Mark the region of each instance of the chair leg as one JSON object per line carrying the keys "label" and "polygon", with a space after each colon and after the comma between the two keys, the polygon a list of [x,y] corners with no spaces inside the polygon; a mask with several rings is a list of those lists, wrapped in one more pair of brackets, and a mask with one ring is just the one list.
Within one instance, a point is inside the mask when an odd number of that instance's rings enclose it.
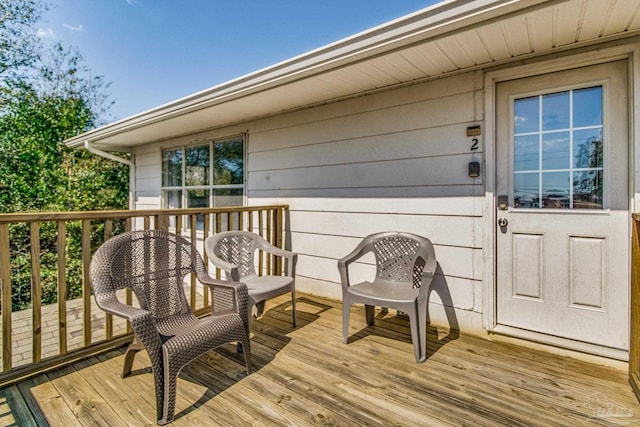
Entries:
{"label": "chair leg", "polygon": [[368,326],[374,326],[375,324],[375,306],[371,305],[365,305],[365,308],[366,322]]}
{"label": "chair leg", "polygon": [[347,345],[348,339],[349,321],[350,315],[350,311],[351,305],[349,301],[343,297],[343,343]]}
{"label": "chair leg", "polygon": [[426,360],[426,303],[417,301],[408,313],[410,320],[410,326],[414,351],[415,359],[418,364]]}
{"label": "chair leg", "polygon": [[420,338],[420,359],[416,361],[420,363],[425,361],[427,357],[427,301],[426,299],[423,301],[418,301],[417,305],[418,311],[418,331]]}
{"label": "chair leg", "polygon": [[261,300],[263,301],[260,301],[255,304],[256,312],[256,318],[257,318],[261,317],[264,313],[265,304],[265,300]]}
{"label": "chair leg", "polygon": [[[251,362],[251,356],[250,341],[247,337],[246,341],[241,344],[243,346],[243,350],[245,361],[247,375],[250,375],[252,371]],[[240,345],[240,341],[238,344]]]}
{"label": "chair leg", "polygon": [[122,379],[130,375],[132,370],[133,361],[137,352],[144,349],[143,345],[136,337],[132,343],[128,346],[125,352],[125,358],[123,370],[122,375]]}
{"label": "chair leg", "polygon": [[172,422],[174,418],[176,394],[177,378],[179,369],[175,370],[169,363],[168,358],[165,353],[164,362],[164,368],[162,374],[164,377],[163,403],[162,412],[162,416],[158,421],[158,425],[165,425]]}

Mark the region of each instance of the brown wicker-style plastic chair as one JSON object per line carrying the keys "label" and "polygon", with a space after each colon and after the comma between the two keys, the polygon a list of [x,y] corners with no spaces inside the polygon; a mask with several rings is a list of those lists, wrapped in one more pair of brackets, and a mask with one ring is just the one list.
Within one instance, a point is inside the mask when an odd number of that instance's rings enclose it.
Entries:
{"label": "brown wicker-style plastic chair", "polygon": [[[172,421],[174,416],[177,376],[182,367],[203,353],[229,342],[239,342],[243,347],[247,373],[251,372],[249,334],[247,319],[248,297],[246,284],[216,280],[207,274],[202,258],[190,242],[180,236],[156,230],[123,233],[108,240],[97,250],[91,262],[90,272],[92,289],[98,306],[105,311],[130,321],[135,335],[134,341],[126,351],[123,378],[130,374],[135,354],[145,348],[150,356],[155,383],[158,424],[163,425]],[[213,298],[211,315],[200,319],[195,317],[185,298],[184,279],[188,274],[195,274],[199,281],[210,288]],[[131,288],[139,301],[140,309],[119,302],[116,290]]]}
{"label": "brown wicker-style plastic chair", "polygon": [[[347,344],[351,304],[364,302],[367,325],[373,326],[375,306],[394,308],[408,314],[416,362],[423,362],[426,358],[426,323],[428,290],[436,269],[436,261],[433,247],[429,239],[414,234],[398,232],[383,232],[367,236],[353,251],[338,262],[338,266],[341,277],[343,301],[343,342]],[[376,260],[376,273],[374,280],[355,284],[349,282],[349,265],[369,252],[373,252]]]}
{"label": "brown wicker-style plastic chair", "polygon": [[[291,291],[292,307],[292,321],[294,328],[296,324],[295,303],[295,266],[298,254],[273,246],[257,234],[249,231],[229,231],[218,233],[205,239],[205,251],[210,261],[218,268],[225,271],[227,279],[241,281],[247,285],[249,297],[249,317],[252,313],[253,306],[256,305],[256,317],[263,315],[265,300]],[[286,260],[284,276],[274,275],[265,275],[259,276],[256,272],[254,263],[256,250],[264,251],[276,256],[282,257]]]}

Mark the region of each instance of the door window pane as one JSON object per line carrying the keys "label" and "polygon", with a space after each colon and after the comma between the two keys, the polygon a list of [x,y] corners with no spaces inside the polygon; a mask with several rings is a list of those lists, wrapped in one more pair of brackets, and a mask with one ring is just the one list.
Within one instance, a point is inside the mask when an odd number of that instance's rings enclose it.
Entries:
{"label": "door window pane", "polygon": [[532,208],[539,207],[539,173],[522,173],[515,175],[514,190],[514,207],[521,208]]}
{"label": "door window pane", "polygon": [[603,187],[602,170],[598,171],[584,171],[575,173],[573,182],[574,188],[573,204],[575,208],[598,209],[603,209]]}
{"label": "door window pane", "polygon": [[544,208],[570,208],[570,195],[569,186],[570,188],[569,172],[551,172],[542,174],[542,199]]}
{"label": "door window pane", "polygon": [[241,138],[228,141],[214,143],[214,185],[220,185],[243,184],[243,142]]}
{"label": "door window pane", "polygon": [[570,155],[569,132],[554,132],[554,133],[543,134],[542,153],[542,169],[548,170],[553,169],[566,169],[570,167]]}
{"label": "door window pane", "polygon": [[543,131],[566,129],[570,127],[570,105],[569,92],[560,92],[542,96],[542,103]]}
{"label": "door window pane", "polygon": [[163,152],[162,173],[162,186],[167,187],[182,186],[182,149],[177,149],[175,150],[168,150]]}
{"label": "door window pane", "polygon": [[519,136],[515,137],[514,146],[514,171],[539,170],[539,140],[538,135],[527,135],[523,136]]}
{"label": "door window pane", "polygon": [[574,168],[603,168],[603,159],[602,128],[597,128],[595,129],[579,130],[574,132],[573,140],[574,144]]}
{"label": "door window pane", "polygon": [[516,100],[514,106],[514,116],[515,133],[520,133],[537,132],[539,129],[539,97],[532,97],[528,98],[524,98]]}
{"label": "door window pane", "polygon": [[602,124],[602,87],[593,87],[574,91],[574,100],[573,123],[574,127],[598,126]]}
{"label": "door window pane", "polygon": [[[558,92],[514,100],[513,169],[514,207],[525,208],[567,208],[604,209],[604,163],[605,143],[603,139],[602,106],[602,86]],[[542,118],[538,121],[537,107]],[[537,123],[537,129],[531,124]]]}

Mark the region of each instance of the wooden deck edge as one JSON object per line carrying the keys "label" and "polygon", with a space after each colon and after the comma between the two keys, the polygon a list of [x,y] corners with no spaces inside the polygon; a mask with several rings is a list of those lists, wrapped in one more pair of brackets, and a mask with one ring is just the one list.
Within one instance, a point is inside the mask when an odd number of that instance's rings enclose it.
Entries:
{"label": "wooden deck edge", "polygon": [[128,334],[117,338],[106,341],[101,341],[90,346],[67,354],[53,357],[34,364],[30,364],[22,368],[18,368],[13,371],[0,375],[0,388],[4,387],[35,376],[78,361],[89,357],[121,346],[131,342],[133,338],[133,334]]}

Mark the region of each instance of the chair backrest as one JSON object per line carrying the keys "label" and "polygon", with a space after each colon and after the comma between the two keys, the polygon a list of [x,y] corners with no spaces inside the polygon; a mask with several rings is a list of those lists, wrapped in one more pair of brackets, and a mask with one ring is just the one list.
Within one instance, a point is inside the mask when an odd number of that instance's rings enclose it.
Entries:
{"label": "chair backrest", "polygon": [[376,278],[386,281],[411,284],[415,289],[421,286],[422,273],[426,267],[433,272],[435,268],[435,254],[430,240],[424,237],[410,233],[394,232],[383,232],[368,236],[364,239],[370,244],[376,259]]}
{"label": "chair backrest", "polygon": [[184,278],[191,273],[196,274],[205,270],[204,264],[198,252],[189,241],[177,235],[158,230],[146,230],[144,231],[125,232],[110,239],[101,246],[95,254],[91,263],[91,284],[98,305],[104,300],[117,299],[116,290],[130,288],[135,294],[142,309],[149,310],[157,320],[179,314],[186,314],[191,312],[184,293]]}
{"label": "chair backrest", "polygon": [[213,246],[213,254],[224,261],[237,266],[240,279],[250,276],[256,275],[254,256],[257,243],[257,240],[262,238],[254,233],[246,231],[231,231],[219,233],[218,235],[213,236],[216,240]]}

